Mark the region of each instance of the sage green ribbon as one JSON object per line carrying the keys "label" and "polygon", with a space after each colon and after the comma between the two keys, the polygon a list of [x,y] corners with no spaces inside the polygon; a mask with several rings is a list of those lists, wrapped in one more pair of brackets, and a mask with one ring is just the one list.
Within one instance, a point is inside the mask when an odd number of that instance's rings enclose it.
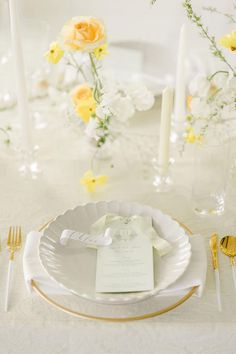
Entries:
{"label": "sage green ribbon", "polygon": [[152,220],[151,216],[142,216],[138,215],[128,216],[121,216],[114,214],[106,214],[96,221],[91,227],[90,231],[91,235],[99,235],[105,232],[105,231],[109,226],[111,229],[113,238],[116,233],[125,233],[126,237],[131,237],[134,233],[141,237],[148,237],[150,240],[153,246],[157,251],[160,256],[162,256],[170,252],[172,248],[171,244],[167,241],[158,235],[152,224]]}

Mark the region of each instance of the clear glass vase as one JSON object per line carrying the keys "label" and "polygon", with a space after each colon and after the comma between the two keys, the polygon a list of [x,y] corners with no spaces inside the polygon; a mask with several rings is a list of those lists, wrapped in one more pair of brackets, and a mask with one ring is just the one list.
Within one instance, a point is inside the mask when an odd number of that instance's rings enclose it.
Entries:
{"label": "clear glass vase", "polygon": [[195,147],[193,163],[193,174],[192,197],[193,209],[198,213],[202,215],[221,215],[225,209],[225,193],[230,171],[230,139],[226,129],[223,124],[213,124],[208,126],[202,140],[196,143]]}

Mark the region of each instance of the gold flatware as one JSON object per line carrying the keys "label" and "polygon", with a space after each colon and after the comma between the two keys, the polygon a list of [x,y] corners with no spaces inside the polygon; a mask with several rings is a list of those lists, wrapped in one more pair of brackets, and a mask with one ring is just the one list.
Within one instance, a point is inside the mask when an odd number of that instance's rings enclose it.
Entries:
{"label": "gold flatware", "polygon": [[213,234],[210,239],[210,246],[212,258],[212,262],[214,273],[215,279],[216,293],[218,306],[218,310],[221,311],[222,311],[221,297],[220,282],[219,271],[218,252],[218,236],[217,234]]}
{"label": "gold flatware", "polygon": [[9,260],[8,270],[6,287],[5,302],[5,310],[7,313],[8,309],[9,297],[9,292],[11,276],[15,254],[16,251],[20,250],[20,249],[22,245],[22,236],[21,227],[10,227],[8,234],[7,245],[7,247],[10,253]]}
{"label": "gold flatware", "polygon": [[235,290],[236,288],[236,266],[234,257],[236,256],[236,237],[231,235],[226,235],[228,236],[223,237],[220,242],[220,247],[222,252],[229,257],[230,257],[230,262],[232,270],[232,274],[234,283]]}

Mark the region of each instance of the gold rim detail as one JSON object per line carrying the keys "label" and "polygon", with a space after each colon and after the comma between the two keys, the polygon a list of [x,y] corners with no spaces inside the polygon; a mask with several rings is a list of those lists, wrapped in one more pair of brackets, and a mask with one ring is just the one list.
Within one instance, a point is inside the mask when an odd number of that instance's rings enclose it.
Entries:
{"label": "gold rim detail", "polygon": [[[114,322],[125,322],[141,320],[155,317],[161,315],[170,311],[174,309],[182,304],[186,301],[195,293],[199,286],[195,286],[190,289],[187,294],[180,299],[176,302],[160,310],[138,316],[121,317],[117,317],[95,316],[73,310],[66,307],[58,303],[52,299],[41,290],[37,282],[33,278],[31,281],[31,285],[35,292],[45,301],[54,307],[62,311],[75,317],[86,319],[101,321]],[[175,219],[185,230],[189,235],[193,234],[191,230],[185,225],[181,222]],[[53,220],[51,220],[39,229],[39,231],[43,231]]]}

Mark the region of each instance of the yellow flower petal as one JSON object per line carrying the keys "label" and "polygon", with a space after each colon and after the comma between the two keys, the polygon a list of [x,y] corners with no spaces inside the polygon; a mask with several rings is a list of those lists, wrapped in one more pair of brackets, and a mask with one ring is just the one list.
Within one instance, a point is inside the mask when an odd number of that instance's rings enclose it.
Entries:
{"label": "yellow flower petal", "polygon": [[195,143],[196,141],[196,135],[192,132],[194,131],[190,130],[185,139],[187,143]]}
{"label": "yellow flower petal", "polygon": [[108,49],[107,51],[108,46],[107,42],[106,44],[104,44],[94,49],[93,52],[97,60],[102,60],[105,56],[109,54]]}
{"label": "yellow flower petal", "polygon": [[88,182],[86,185],[87,192],[92,193],[95,191],[96,186],[95,182]]}
{"label": "yellow flower petal", "polygon": [[187,102],[187,107],[189,111],[191,111],[192,105],[192,101],[193,97],[190,95],[188,95],[186,100]]}
{"label": "yellow flower petal", "polygon": [[101,175],[97,177],[96,182],[98,185],[102,185],[107,183],[108,178],[109,177],[105,175]]}
{"label": "yellow flower petal", "polygon": [[186,128],[186,132],[191,133],[193,133],[193,130],[192,126],[187,126]]}
{"label": "yellow flower petal", "polygon": [[235,51],[236,49],[236,30],[235,30],[230,33],[225,35],[220,39],[219,43],[223,46],[233,51]]}
{"label": "yellow flower petal", "polygon": [[91,170],[87,170],[89,171],[85,172],[84,176],[80,179],[80,183],[84,185],[88,182],[87,181],[93,178],[93,174]]}
{"label": "yellow flower petal", "polygon": [[94,115],[96,111],[96,102],[93,97],[90,97],[90,98],[83,100],[79,101],[75,108],[75,110],[77,114],[84,122],[84,123],[88,123],[92,115]]}
{"label": "yellow flower petal", "polygon": [[50,44],[50,48],[49,51],[45,53],[44,57],[45,57],[47,61],[53,64],[54,64],[58,63],[61,59],[63,57],[64,53],[63,49],[61,47],[58,42],[53,42]]}
{"label": "yellow flower petal", "polygon": [[102,185],[106,183],[108,179],[109,178],[105,175],[94,176],[92,171],[90,170],[88,170],[80,180],[80,183],[85,186],[87,191],[90,193],[94,192],[96,188],[97,185]]}

